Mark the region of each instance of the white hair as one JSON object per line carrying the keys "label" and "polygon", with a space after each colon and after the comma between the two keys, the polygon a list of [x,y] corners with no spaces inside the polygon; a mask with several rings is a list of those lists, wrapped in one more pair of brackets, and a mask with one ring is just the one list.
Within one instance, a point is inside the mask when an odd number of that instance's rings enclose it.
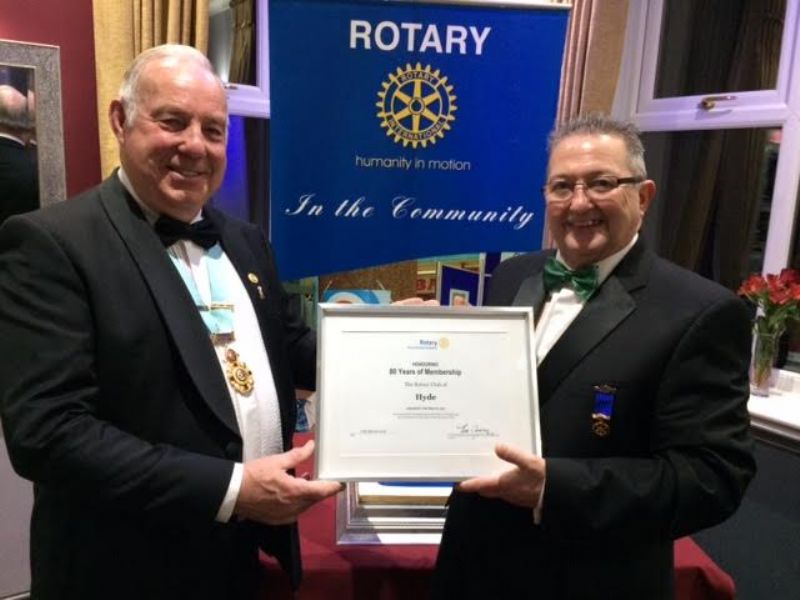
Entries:
{"label": "white hair", "polygon": [[29,107],[27,98],[13,86],[7,85],[0,85],[0,127],[6,130],[17,132],[30,130],[34,128],[34,123],[33,116]]}
{"label": "white hair", "polygon": [[224,91],[224,84],[215,72],[211,63],[205,55],[194,47],[177,44],[164,44],[145,50],[137,56],[125,72],[119,91],[119,99],[124,110],[126,126],[134,122],[138,106],[140,77],[146,66],[155,61],[171,58],[183,62],[193,62],[211,74],[219,84]]}

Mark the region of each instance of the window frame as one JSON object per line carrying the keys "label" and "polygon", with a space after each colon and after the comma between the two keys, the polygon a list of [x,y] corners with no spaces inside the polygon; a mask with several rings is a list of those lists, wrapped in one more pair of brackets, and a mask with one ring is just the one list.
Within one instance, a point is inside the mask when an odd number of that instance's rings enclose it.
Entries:
{"label": "window frame", "polygon": [[[629,5],[625,44],[613,109],[614,117],[632,120],[643,132],[775,127],[782,129],[781,149],[777,162],[764,259],[763,272],[777,272],[788,265],[792,248],[794,225],[800,188],[800,53],[798,38],[800,15],[800,0],[787,0],[787,4],[776,89],[728,93],[724,90],[715,93],[667,98],[653,98],[665,0],[643,0]],[[709,110],[698,108],[701,99],[714,95],[734,95],[736,99]]]}
{"label": "window frame", "polygon": [[270,119],[270,83],[269,60],[269,0],[256,0],[256,27],[255,42],[257,59],[256,64],[256,86],[233,83],[225,83],[225,88],[229,114],[240,116]]}
{"label": "window frame", "polygon": [[[781,54],[775,89],[731,92],[724,90],[695,95],[657,98],[655,91],[662,26],[666,0],[645,0],[629,5],[626,45],[626,52],[635,48],[636,52],[629,56],[630,68],[627,74],[633,77],[633,81],[625,82],[621,77],[618,92],[626,93],[628,113],[649,131],[688,129],[715,129],[764,126],[786,120],[791,109],[792,80],[796,78],[798,20],[800,13],[798,0],[787,0],[787,9],[782,38]],[[736,99],[721,102],[712,110],[703,110],[699,106],[703,97],[731,95]]]}

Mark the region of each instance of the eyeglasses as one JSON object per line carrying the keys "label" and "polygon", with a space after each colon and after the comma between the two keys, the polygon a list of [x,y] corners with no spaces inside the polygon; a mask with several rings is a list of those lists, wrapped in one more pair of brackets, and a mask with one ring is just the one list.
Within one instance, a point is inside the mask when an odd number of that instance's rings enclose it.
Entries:
{"label": "eyeglasses", "polygon": [[571,201],[575,194],[576,187],[579,185],[583,186],[585,195],[592,200],[603,200],[610,197],[617,188],[626,184],[637,184],[643,182],[644,178],[640,176],[624,177],[618,177],[603,175],[591,179],[587,181],[559,179],[548,182],[542,189],[546,200],[552,203],[565,203]]}

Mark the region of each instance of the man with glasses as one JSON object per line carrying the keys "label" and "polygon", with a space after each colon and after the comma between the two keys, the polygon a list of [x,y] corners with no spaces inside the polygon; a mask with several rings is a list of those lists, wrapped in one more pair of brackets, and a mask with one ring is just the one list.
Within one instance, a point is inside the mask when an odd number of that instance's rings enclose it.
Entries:
{"label": "man with glasses", "polygon": [[755,470],[747,416],[750,325],[747,307],[730,291],[655,256],[639,236],[642,220],[655,194],[655,183],[647,178],[642,144],[634,126],[591,114],[566,123],[552,134],[545,195],[548,225],[557,249],[516,257],[501,264],[493,275],[490,304],[533,306],[537,319],[535,336],[543,457],[500,443],[495,450],[510,468],[499,476],[475,478],[461,483],[452,496],[437,566],[435,598],[627,598],[673,598],[673,540],[721,522],[735,511]]}

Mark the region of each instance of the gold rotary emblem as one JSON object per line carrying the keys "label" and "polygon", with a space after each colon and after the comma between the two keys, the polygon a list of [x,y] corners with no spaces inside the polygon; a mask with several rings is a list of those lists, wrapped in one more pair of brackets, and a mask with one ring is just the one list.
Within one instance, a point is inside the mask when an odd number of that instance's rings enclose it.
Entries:
{"label": "gold rotary emblem", "polygon": [[448,337],[443,337],[439,339],[439,347],[442,349],[446,349],[450,346],[450,341]]}
{"label": "gold rotary emblem", "polygon": [[447,76],[442,76],[438,69],[433,70],[429,64],[423,68],[420,62],[414,66],[407,64],[405,69],[398,67],[396,71],[388,75],[388,80],[381,83],[383,89],[378,93],[379,101],[376,105],[379,109],[377,115],[381,122],[381,127],[386,129],[387,136],[393,136],[395,143],[402,143],[404,148],[410,144],[415,149],[419,146],[425,148],[428,143],[435,144],[438,139],[444,138],[444,132],[451,129],[450,123],[456,119],[453,114],[457,109],[455,103],[456,97],[453,93],[453,86],[448,84]]}

